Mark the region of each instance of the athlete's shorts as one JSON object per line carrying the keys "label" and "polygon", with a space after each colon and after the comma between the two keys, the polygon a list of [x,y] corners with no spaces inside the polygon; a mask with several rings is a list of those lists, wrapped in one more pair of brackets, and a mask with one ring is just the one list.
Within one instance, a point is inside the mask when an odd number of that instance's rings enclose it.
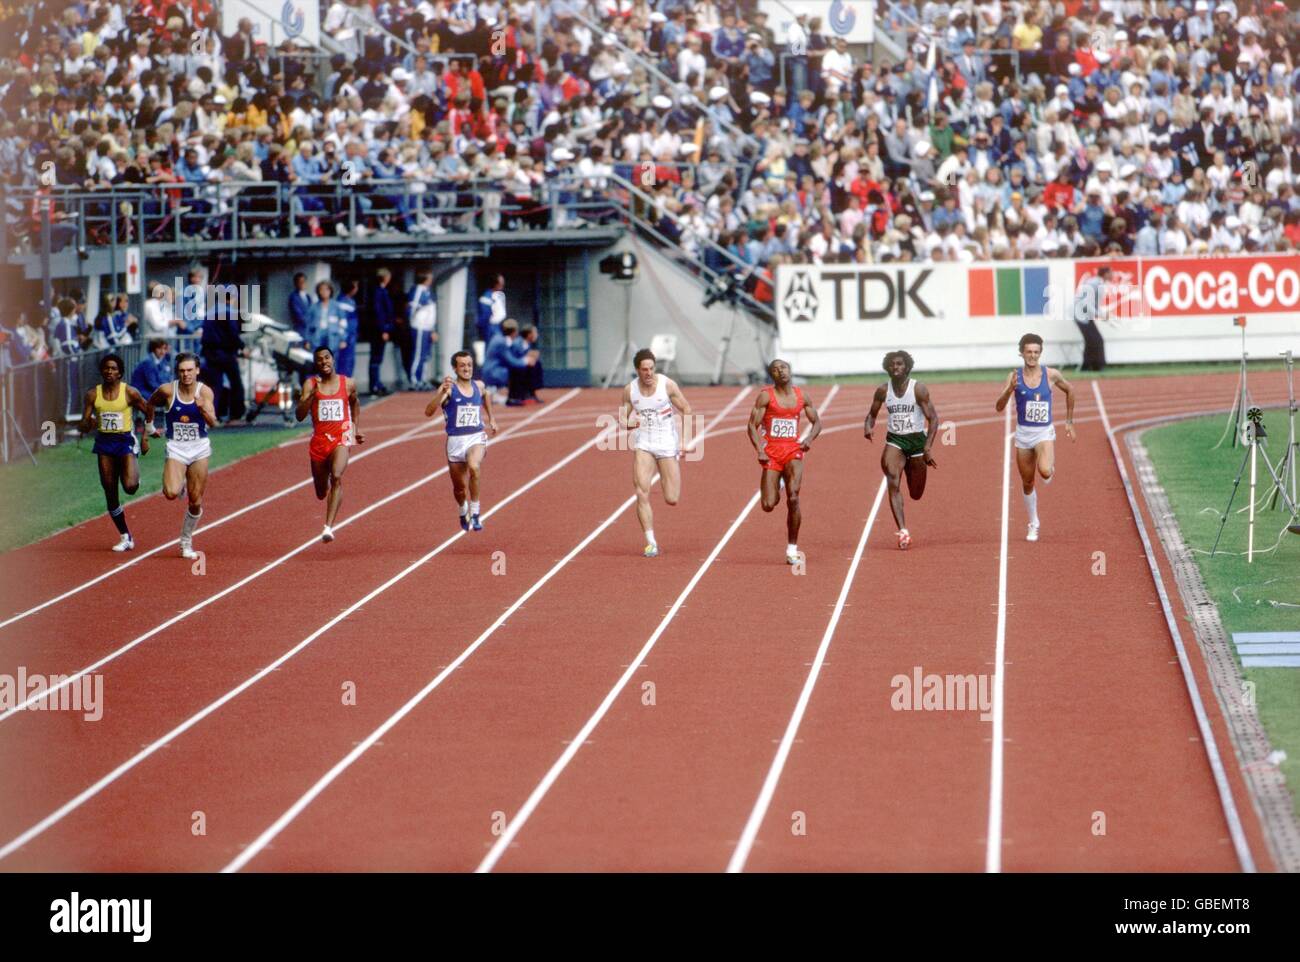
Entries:
{"label": "athlete's shorts", "polygon": [[1050,424],[1039,426],[1026,426],[1017,424],[1015,435],[1015,447],[1019,449],[1031,450],[1044,441],[1054,441],[1056,437],[1054,425]]}
{"label": "athlete's shorts", "polygon": [[352,443],[351,430],[334,433],[328,433],[321,435],[313,435],[309,444],[309,456],[312,461],[317,462],[328,460],[337,447],[350,447]]}
{"label": "athlete's shorts", "polygon": [[656,460],[677,460],[680,455],[680,445],[676,443],[668,445],[657,446],[652,443],[643,444],[634,442],[633,451],[643,451],[650,454]]}
{"label": "athlete's shorts", "polygon": [[176,461],[187,466],[211,456],[211,438],[204,437],[194,441],[187,441],[167,440],[166,445],[166,459]]}
{"label": "athlete's shorts", "polygon": [[467,461],[468,452],[475,446],[487,444],[488,439],[485,432],[480,431],[472,434],[458,435],[448,435],[446,442],[447,461],[454,463],[463,463]]}
{"label": "athlete's shorts", "polygon": [[898,448],[907,458],[923,457],[927,437],[926,433],[918,432],[916,433],[901,434],[887,433],[886,444]]}
{"label": "athlete's shorts", "polygon": [[776,443],[770,442],[764,448],[769,460],[763,466],[764,470],[783,472],[787,464],[794,460],[803,460],[804,452],[799,442]]}
{"label": "athlete's shorts", "polygon": [[93,448],[94,453],[115,457],[139,454],[138,439],[134,433],[118,432],[97,432]]}

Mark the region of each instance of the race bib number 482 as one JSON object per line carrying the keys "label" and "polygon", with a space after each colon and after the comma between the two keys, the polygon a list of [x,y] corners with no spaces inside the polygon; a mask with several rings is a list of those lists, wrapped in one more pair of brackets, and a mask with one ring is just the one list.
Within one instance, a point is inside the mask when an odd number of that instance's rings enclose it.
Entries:
{"label": "race bib number 482", "polygon": [[1025,407],[1025,413],[1026,421],[1036,424],[1045,424],[1049,423],[1050,415],[1050,407],[1049,402],[1043,401],[1027,401]]}
{"label": "race bib number 482", "polygon": [[480,416],[480,408],[476,405],[471,406],[462,406],[458,408],[456,416],[456,427],[460,428],[469,427],[478,427],[481,425]]}
{"label": "race bib number 482", "polygon": [[318,403],[318,419],[322,421],[338,422],[344,420],[344,400],[337,398],[332,399],[321,399]]}
{"label": "race bib number 482", "polygon": [[774,439],[793,439],[797,437],[798,418],[774,418],[771,423],[771,432],[770,437]]}

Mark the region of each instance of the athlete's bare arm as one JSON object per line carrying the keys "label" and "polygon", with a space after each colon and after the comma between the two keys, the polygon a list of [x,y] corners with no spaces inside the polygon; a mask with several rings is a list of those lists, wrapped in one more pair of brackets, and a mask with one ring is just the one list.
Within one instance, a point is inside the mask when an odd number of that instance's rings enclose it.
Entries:
{"label": "athlete's bare arm", "polygon": [[209,428],[216,428],[218,420],[215,410],[215,400],[213,391],[209,386],[201,383],[198,385],[197,402],[200,411]]}
{"label": "athlete's bare arm", "polygon": [[[433,417],[440,410],[449,398],[454,380],[453,375],[446,375],[435,394],[425,409],[425,417]],[[485,392],[484,396],[485,400],[487,396]]]}
{"label": "athlete's bare arm", "polygon": [[362,445],[365,441],[365,436],[359,429],[359,415],[360,405],[355,380],[348,378],[350,414],[353,428],[353,436],[356,443]]}
{"label": "athlete's bare arm", "polygon": [[670,401],[680,414],[684,416],[688,416],[692,413],[690,405],[678,386],[675,381],[665,378],[666,382],[666,390]]}
{"label": "athlete's bare arm", "polygon": [[748,425],[748,435],[758,454],[759,463],[766,464],[769,459],[766,453],[764,440],[760,432],[769,399],[768,391],[761,391],[751,412]]}
{"label": "athlete's bare arm", "polygon": [[864,423],[864,437],[868,440],[873,440],[874,427],[880,410],[886,398],[886,385],[880,385],[874,394],[872,404]]}
{"label": "athlete's bare arm", "polygon": [[939,421],[935,407],[927,387],[922,382],[917,382],[915,389],[915,396],[927,420],[927,435],[924,450],[924,460],[927,466],[938,467],[931,454],[932,448],[939,426]]}
{"label": "athlete's bare arm", "polygon": [[998,413],[1002,412],[1015,391],[1016,386],[1017,372],[1013,370],[1009,375],[1002,393],[995,404],[995,408]]}
{"label": "athlete's bare arm", "polygon": [[484,383],[480,381],[473,382],[478,386],[482,399],[483,410],[485,418],[486,430],[489,437],[493,436],[499,431],[495,419],[489,392],[488,392]]}
{"label": "athlete's bare arm", "polygon": [[632,404],[632,395],[633,385],[628,383],[623,392],[619,412],[619,421],[623,428],[628,430],[635,429],[639,424],[639,418]]}
{"label": "athlete's bare arm", "polygon": [[[149,398],[149,402],[155,409],[162,406],[169,406],[171,401],[172,383],[168,382],[158,387]],[[152,419],[146,424],[151,437],[159,437],[163,433],[154,423]]]}
{"label": "athlete's bare arm", "polygon": [[[154,407],[150,401],[144,398],[137,389],[128,385],[124,385],[127,395],[128,405],[133,409],[140,412],[143,416],[143,420],[140,426],[140,451],[142,455],[147,454],[149,449],[149,433],[154,420]],[[134,431],[134,424],[131,430]]]}
{"label": "athlete's bare arm", "polygon": [[808,435],[801,443],[802,450],[806,452],[810,449],[812,442],[821,434],[822,422],[818,413],[815,407],[812,403],[805,400],[804,407],[804,412],[807,416],[810,423],[811,429]]}
{"label": "athlete's bare arm", "polygon": [[97,419],[94,408],[96,390],[92,388],[86,394],[84,399],[83,416],[78,426],[79,430],[82,434],[88,433],[93,427],[97,427]]}
{"label": "athlete's bare arm", "polygon": [[313,398],[316,390],[317,382],[317,378],[313,376],[308,378],[305,382],[302,390],[301,397],[295,408],[295,414],[298,421],[304,420],[310,412]]}
{"label": "athlete's bare arm", "polygon": [[1064,378],[1058,369],[1048,368],[1047,373],[1051,385],[1065,392],[1067,403],[1067,409],[1065,429],[1069,438],[1073,441],[1076,437],[1073,421],[1075,405],[1075,394],[1073,386]]}

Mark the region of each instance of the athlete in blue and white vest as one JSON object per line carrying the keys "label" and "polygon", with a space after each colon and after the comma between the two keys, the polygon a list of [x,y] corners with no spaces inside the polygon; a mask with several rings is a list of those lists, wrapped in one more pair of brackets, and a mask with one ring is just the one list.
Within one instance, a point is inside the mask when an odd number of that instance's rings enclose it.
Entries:
{"label": "athlete in blue and white vest", "polygon": [[490,398],[481,381],[473,379],[474,357],[470,351],[457,351],[451,359],[455,377],[448,374],[425,410],[426,417],[433,417],[440,410],[445,414],[447,459],[462,531],[481,531],[480,506],[481,467],[489,436],[497,433],[497,425],[492,411]]}
{"label": "athlete in blue and white vest", "polygon": [[[166,458],[163,473],[163,493],[168,500],[175,500],[183,493],[188,493],[188,506],[183,520],[180,543],[182,557],[193,560],[199,556],[192,547],[192,538],[202,512],[202,500],[206,486],[211,448],[208,430],[217,424],[212,388],[198,381],[199,359],[194,353],[180,353],[176,361],[177,380],[160,386],[149,399],[152,406],[165,409]],[[156,437],[163,433],[151,424],[151,434]]]}
{"label": "athlete in blue and white vest", "polygon": [[1036,478],[1041,476],[1045,484],[1051,483],[1055,470],[1054,451],[1055,434],[1052,389],[1057,387],[1065,393],[1067,404],[1065,431],[1072,442],[1076,439],[1073,424],[1075,401],[1073,388],[1058,370],[1040,364],[1044,341],[1039,335],[1030,333],[1020,338],[1019,349],[1024,362],[1023,366],[1011,372],[996,405],[996,411],[1003,411],[1011,397],[1015,396],[1017,415],[1015,442],[1017,462],[1023,485],[1023,494],[1028,516],[1027,541],[1038,541],[1040,524],[1037,506]]}

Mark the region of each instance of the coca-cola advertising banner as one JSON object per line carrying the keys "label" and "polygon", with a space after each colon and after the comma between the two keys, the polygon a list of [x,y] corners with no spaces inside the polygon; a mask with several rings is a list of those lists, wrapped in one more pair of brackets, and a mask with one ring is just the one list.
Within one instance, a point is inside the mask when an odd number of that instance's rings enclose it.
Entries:
{"label": "coca-cola advertising banner", "polygon": [[[1124,363],[1234,359],[1241,355],[1241,328],[1232,324],[1235,316],[1247,317],[1247,349],[1253,357],[1267,357],[1289,349],[1300,353],[1300,255],[1176,257],[974,263],[782,265],[777,272],[776,304],[782,351],[800,373],[833,375],[876,372],[884,352],[904,347],[929,369],[998,367],[1017,362],[1016,343],[1029,330],[1045,337],[1047,363],[1070,367],[1079,361],[1082,339],[1076,320],[1093,319],[1105,339],[1109,363]],[[1096,273],[1100,265],[1112,268],[1104,281]]]}

